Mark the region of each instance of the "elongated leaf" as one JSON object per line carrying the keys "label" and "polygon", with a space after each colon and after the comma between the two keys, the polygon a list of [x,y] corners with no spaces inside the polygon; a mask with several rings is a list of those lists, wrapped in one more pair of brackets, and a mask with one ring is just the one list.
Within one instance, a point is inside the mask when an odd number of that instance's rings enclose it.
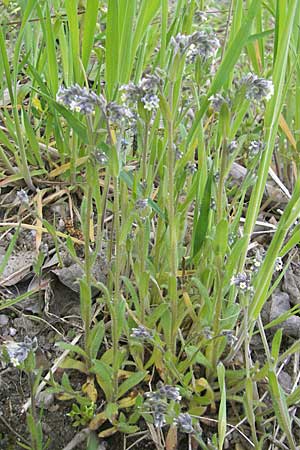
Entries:
{"label": "elongated leaf", "polygon": [[107,94],[108,100],[112,100],[114,91],[117,83],[119,71],[119,15],[118,0],[108,0],[107,22],[106,27],[106,58],[105,56],[106,68],[105,74]]}
{"label": "elongated leaf", "polygon": [[147,373],[146,371],[139,371],[141,372],[137,372],[132,375],[121,384],[118,389],[118,398],[120,398],[127,392],[135,386],[137,386],[145,377]]}
{"label": "elongated leaf", "polygon": [[48,81],[50,85],[52,94],[54,98],[58,90],[58,72],[57,57],[55,47],[55,40],[54,31],[51,22],[50,13],[49,8],[47,3],[46,8],[46,40],[45,38],[46,43],[48,74]]}
{"label": "elongated leaf", "polygon": [[269,384],[273,405],[276,415],[277,419],[282,430],[286,435],[289,445],[290,450],[297,450],[297,448],[292,432],[291,422],[284,392],[278,382],[276,374],[274,370],[269,370]]}
{"label": "elongated leaf", "polygon": [[96,325],[95,324],[90,334],[89,339],[88,346],[90,354],[92,359],[96,358],[101,344],[103,340],[105,329],[103,321],[99,321]]}
{"label": "elongated leaf", "polygon": [[84,18],[84,25],[82,43],[82,60],[84,68],[87,69],[90,56],[93,46],[98,14],[99,0],[87,0],[86,10]]}
{"label": "elongated leaf", "polygon": [[81,74],[79,61],[80,59],[79,31],[79,27],[77,11],[77,1],[71,0],[67,0],[64,2],[67,15],[69,27],[69,39],[71,47],[72,61],[73,68],[74,74],[74,82],[81,83]]}
{"label": "elongated leaf", "polygon": [[132,69],[131,65],[132,57],[132,45],[133,37],[134,21],[136,14],[136,0],[119,0],[119,24],[118,24],[120,32],[120,51],[119,74],[119,83],[122,84],[128,83],[130,75]]}
{"label": "elongated leaf", "polygon": [[209,223],[209,218],[211,198],[211,193],[212,177],[213,176],[209,175],[207,181],[203,197],[201,202],[200,211],[195,227],[193,235],[193,256],[195,256],[200,250],[203,244],[206,237]]}
{"label": "elongated leaf", "polygon": [[108,365],[103,362],[96,360],[90,371],[96,374],[96,378],[98,383],[105,394],[108,401],[112,399],[113,395],[113,391],[112,378],[113,375],[112,368]]}
{"label": "elongated leaf", "polygon": [[228,220],[226,219],[222,219],[218,224],[216,230],[215,245],[215,249],[216,255],[224,256],[226,252],[228,244]]}
{"label": "elongated leaf", "polygon": [[219,363],[217,367],[218,380],[219,382],[221,394],[221,400],[219,408],[218,421],[218,436],[219,450],[223,450],[223,446],[225,438],[226,432],[227,415],[226,410],[226,396],[225,373],[225,369],[222,363]]}
{"label": "elongated leaf", "polygon": [[131,58],[130,66],[132,67],[133,63],[138,47],[142,41],[144,36],[148,29],[149,25],[155,16],[159,9],[161,0],[153,0],[149,1],[147,0],[142,0],[138,17],[135,31],[133,39]]}
{"label": "elongated leaf", "polygon": [[58,342],[56,345],[60,348],[64,350],[68,350],[84,357],[85,359],[87,356],[87,355],[85,351],[78,345],[74,345],[66,342]]}

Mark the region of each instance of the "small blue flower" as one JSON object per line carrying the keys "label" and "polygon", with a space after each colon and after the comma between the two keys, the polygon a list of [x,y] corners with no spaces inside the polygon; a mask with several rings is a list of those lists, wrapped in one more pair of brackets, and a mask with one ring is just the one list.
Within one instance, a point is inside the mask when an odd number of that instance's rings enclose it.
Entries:
{"label": "small blue flower", "polygon": [[7,341],[5,343],[5,347],[6,351],[11,363],[16,367],[22,364],[27,358],[31,350],[35,352],[38,346],[36,336],[32,339],[26,336],[23,342],[19,342]]}

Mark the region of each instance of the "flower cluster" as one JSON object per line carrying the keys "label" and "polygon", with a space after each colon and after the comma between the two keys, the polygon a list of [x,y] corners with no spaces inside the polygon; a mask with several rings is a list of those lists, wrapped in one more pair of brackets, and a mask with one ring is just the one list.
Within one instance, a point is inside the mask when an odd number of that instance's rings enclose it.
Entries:
{"label": "flower cluster", "polygon": [[275,266],[274,268],[276,272],[278,272],[282,271],[283,267],[283,262],[281,257],[277,257],[275,261]]}
{"label": "flower cluster", "polygon": [[235,277],[232,277],[231,282],[232,285],[235,285],[243,292],[251,291],[252,289],[250,282],[251,282],[250,276],[244,272],[240,272],[242,273],[238,273]]}
{"label": "flower cluster", "polygon": [[132,127],[135,125],[136,121],[136,115],[132,112],[130,108],[125,105],[120,105],[115,102],[109,102],[106,107],[106,111],[107,117],[108,117],[111,124],[115,126],[120,126],[118,127],[123,128],[126,126]]}
{"label": "flower cluster", "polygon": [[233,154],[237,148],[238,146],[237,142],[234,140],[233,140],[229,143],[228,144],[227,149],[229,154]]}
{"label": "flower cluster", "polygon": [[274,92],[274,87],[272,81],[263,78],[259,78],[256,74],[249,73],[241,79],[241,86],[246,88],[246,92],[245,95],[248,100],[259,101],[263,99],[269,100],[272,96]]}
{"label": "flower cluster", "polygon": [[252,257],[251,256],[246,260],[247,268],[253,273],[257,273],[260,268],[262,265],[265,255],[265,250],[262,248],[257,248],[254,253]]}
{"label": "flower cluster", "polygon": [[94,114],[97,107],[103,108],[105,103],[104,98],[89,90],[85,87],[81,87],[77,84],[73,85],[68,88],[62,86],[60,87],[56,97],[56,101],[61,104],[62,104],[71,110],[83,114],[87,115]]}
{"label": "flower cluster", "polygon": [[232,330],[222,330],[221,334],[227,338],[227,342],[229,346],[232,346],[238,340],[236,336],[234,335]]}
{"label": "flower cluster", "polygon": [[188,162],[185,167],[185,171],[186,170],[188,174],[192,175],[197,172],[197,165],[195,163],[189,162]]}
{"label": "flower cluster", "polygon": [[160,397],[165,398],[168,400],[173,400],[177,402],[181,401],[182,398],[180,394],[179,388],[169,385],[163,385],[162,381],[157,384],[158,390],[157,392],[159,393]]}
{"label": "flower cluster", "polygon": [[138,199],[135,204],[135,209],[140,210],[145,210],[143,209],[147,208],[148,204],[148,199],[146,198],[144,199]]}
{"label": "flower cluster", "polygon": [[141,79],[140,83],[137,85],[131,82],[127,85],[124,85],[120,88],[123,92],[122,96],[122,100],[128,104],[139,102],[142,102],[145,109],[149,111],[154,111],[158,109],[159,105],[159,98],[157,94],[159,86],[161,85],[161,77],[156,73],[152,75],[147,75]]}
{"label": "flower cluster", "polygon": [[26,192],[22,189],[21,189],[16,193],[17,197],[21,204],[23,204],[28,205],[29,203],[29,198]]}
{"label": "flower cluster", "polygon": [[154,424],[157,428],[161,428],[167,423],[166,420],[167,410],[169,405],[168,401],[180,402],[181,396],[178,388],[170,385],[164,385],[160,381],[157,385],[157,390],[153,392],[149,392],[145,393],[146,399],[145,406],[149,409],[153,416]]}
{"label": "flower cluster", "polygon": [[194,433],[195,430],[194,429],[192,424],[192,420],[191,416],[187,413],[180,413],[176,419],[175,418],[174,422],[179,428],[182,432],[190,434],[190,433]]}
{"label": "flower cluster", "polygon": [[174,36],[171,37],[170,44],[173,46],[175,55],[176,54],[179,54],[178,53],[182,55],[186,52],[189,46],[189,35],[186,35],[179,33],[174,37]]}
{"label": "flower cluster", "polygon": [[181,160],[183,156],[183,152],[180,151],[178,147],[177,148],[175,144],[174,146],[175,156],[175,160],[177,161]]}
{"label": "flower cluster", "polygon": [[254,140],[250,142],[248,150],[248,153],[250,157],[253,157],[260,153],[264,150],[265,146],[265,145],[262,141]]}
{"label": "flower cluster", "polygon": [[217,93],[209,98],[209,100],[211,104],[212,109],[216,112],[218,112],[220,111],[223,104],[225,104],[229,105],[230,103],[229,99],[222,96],[221,94]]}
{"label": "flower cluster", "polygon": [[93,154],[93,155],[95,159],[100,165],[104,166],[108,163],[108,159],[107,155],[99,150],[96,150]]}
{"label": "flower cluster", "polygon": [[171,38],[171,45],[173,46],[175,54],[182,54],[187,53],[187,63],[194,63],[197,56],[198,56],[205,61],[211,57],[214,57],[218,48],[220,47],[220,42],[214,34],[203,31],[197,31],[190,35],[179,34]]}
{"label": "flower cluster", "polygon": [[187,54],[187,59],[189,63],[193,63],[198,55],[204,62],[211,57],[215,56],[217,51],[220,46],[220,43],[218,39],[214,34],[200,31],[194,33],[190,36],[189,43],[189,48]]}
{"label": "flower cluster", "polygon": [[133,338],[134,338],[142,340],[148,339],[152,339],[152,335],[151,332],[146,329],[143,325],[139,325],[137,328],[133,328],[130,336]]}
{"label": "flower cluster", "polygon": [[23,342],[6,341],[4,347],[7,354],[11,363],[16,367],[22,364],[27,358],[31,350],[35,352],[38,346],[36,337],[32,339],[26,336]]}

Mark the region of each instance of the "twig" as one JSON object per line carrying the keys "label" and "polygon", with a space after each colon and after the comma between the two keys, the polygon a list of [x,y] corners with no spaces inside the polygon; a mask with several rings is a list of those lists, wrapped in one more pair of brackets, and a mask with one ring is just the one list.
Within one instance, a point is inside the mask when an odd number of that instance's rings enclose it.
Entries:
{"label": "twig", "polygon": [[91,432],[91,430],[87,428],[85,428],[75,435],[73,439],[62,449],[65,450],[71,450],[75,448],[81,443],[86,440],[86,439],[89,435]]}
{"label": "twig", "polygon": [[12,428],[10,424],[4,418],[2,412],[0,414],[0,419],[3,423],[10,431],[13,434],[22,442],[27,445],[29,445],[29,442],[26,440]]}

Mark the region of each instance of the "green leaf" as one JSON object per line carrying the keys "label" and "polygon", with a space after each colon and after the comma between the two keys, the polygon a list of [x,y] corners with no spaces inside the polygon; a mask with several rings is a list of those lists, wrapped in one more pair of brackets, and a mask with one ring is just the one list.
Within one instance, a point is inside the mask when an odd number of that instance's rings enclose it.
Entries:
{"label": "green leaf", "polygon": [[268,375],[269,381],[269,385],[273,406],[277,420],[281,429],[286,435],[289,445],[289,450],[297,450],[292,431],[291,421],[287,405],[285,395],[278,381],[277,376],[274,369],[270,369]]}
{"label": "green leaf", "polygon": [[225,374],[225,370],[224,365],[220,362],[217,367],[217,372],[221,395],[221,400],[219,408],[218,421],[218,434],[219,450],[223,450],[224,440],[225,440],[227,424],[226,403],[226,395]]}
{"label": "green leaf", "polygon": [[136,15],[136,0],[119,0],[118,6],[119,8],[119,19],[120,45],[120,51],[119,55],[120,59],[119,64],[119,81],[120,85],[128,83],[130,78],[132,59],[132,47],[134,22]]}
{"label": "green leaf", "polygon": [[66,357],[60,365],[60,367],[66,369],[70,369],[77,370],[83,373],[87,374],[87,368],[85,364],[81,361],[73,359],[74,358]]}
{"label": "green leaf", "polygon": [[282,340],[282,329],[278,329],[275,334],[272,341],[272,345],[271,354],[274,360],[275,364],[277,363],[279,355],[281,342]]}
{"label": "green leaf", "polygon": [[53,28],[51,23],[50,12],[48,4],[46,4],[46,34],[45,38],[47,57],[48,79],[51,89],[51,94],[55,97],[58,90],[58,71],[57,58],[55,46],[55,38]]}
{"label": "green leaf", "polygon": [[56,344],[58,347],[64,350],[68,350],[84,357],[85,358],[87,358],[87,354],[86,353],[80,346],[61,341]]}
{"label": "green leaf", "polygon": [[77,1],[71,0],[66,0],[64,3],[67,15],[68,20],[69,32],[69,38],[71,46],[72,64],[73,62],[74,80],[75,82],[80,83],[82,78],[81,73],[79,61],[80,59],[79,31],[79,27],[77,11]]}
{"label": "green leaf", "polygon": [[157,13],[160,6],[161,0],[153,0],[149,1],[147,0],[143,0],[140,7],[139,14],[137,19],[137,23],[133,38],[132,50],[131,57],[130,66],[132,67],[137,50],[145,35],[151,22]]}
{"label": "green leaf", "polygon": [[29,142],[30,148],[30,150],[32,150],[35,157],[36,162],[40,167],[44,168],[44,164],[42,159],[38,141],[36,137],[36,135],[30,123],[28,115],[24,108],[22,108],[22,112],[24,123],[26,134]]}
{"label": "green leaf", "polygon": [[93,359],[96,358],[104,336],[105,328],[103,321],[99,321],[96,325],[95,324],[91,331],[89,337],[88,346],[91,358]]}
{"label": "green leaf", "polygon": [[212,176],[211,173],[207,179],[205,190],[203,196],[201,203],[199,215],[197,221],[196,219],[196,224],[193,231],[193,257],[198,254],[206,238],[209,225],[209,216],[211,208],[210,209],[211,198]]}
{"label": "green leaf", "polygon": [[119,70],[119,15],[118,0],[108,0],[107,12],[106,35],[106,44],[105,46],[106,50],[105,61],[106,65],[105,76],[107,95],[108,101],[112,100],[114,96],[114,92],[116,88],[118,78]]}
{"label": "green leaf", "polygon": [[273,29],[271,29],[263,31],[262,32],[250,35],[247,40],[247,44],[248,44],[255,41],[262,39],[269,36],[273,34],[275,30],[275,28]]}
{"label": "green leaf", "polygon": [[122,333],[123,327],[123,323],[125,315],[126,304],[124,300],[122,299],[121,299],[116,306],[115,309],[117,324],[117,339],[119,339]]}
{"label": "green leaf", "polygon": [[133,374],[120,385],[118,389],[118,399],[120,399],[124,394],[135,386],[136,386],[144,379],[148,372],[144,371],[140,371]]}
{"label": "green leaf", "polygon": [[85,69],[87,69],[90,56],[93,46],[96,28],[98,12],[99,4],[99,0],[87,0],[86,9],[84,16],[83,32],[82,43],[82,62]]}
{"label": "green leaf", "polygon": [[89,286],[85,280],[86,279],[81,279],[80,282],[80,305],[81,317],[85,325],[85,327],[89,327],[91,323],[91,306],[92,302],[91,293],[91,286]]}
{"label": "green leaf", "polygon": [[215,247],[215,252],[217,256],[222,256],[223,258],[227,250],[228,242],[228,220],[226,219],[222,219],[218,224],[216,228],[216,233],[214,245]]}
{"label": "green leaf", "polygon": [[236,241],[229,256],[228,257],[226,264],[226,271],[224,277],[224,286],[228,286],[229,288],[230,281],[236,271],[239,259],[242,249],[244,246],[245,242],[247,239],[246,237],[242,237]]}
{"label": "green leaf", "polygon": [[103,362],[98,360],[96,360],[90,370],[91,372],[96,374],[96,378],[99,385],[103,391],[105,395],[107,400],[110,401],[113,397],[113,386],[112,382],[113,372],[111,367]]}

